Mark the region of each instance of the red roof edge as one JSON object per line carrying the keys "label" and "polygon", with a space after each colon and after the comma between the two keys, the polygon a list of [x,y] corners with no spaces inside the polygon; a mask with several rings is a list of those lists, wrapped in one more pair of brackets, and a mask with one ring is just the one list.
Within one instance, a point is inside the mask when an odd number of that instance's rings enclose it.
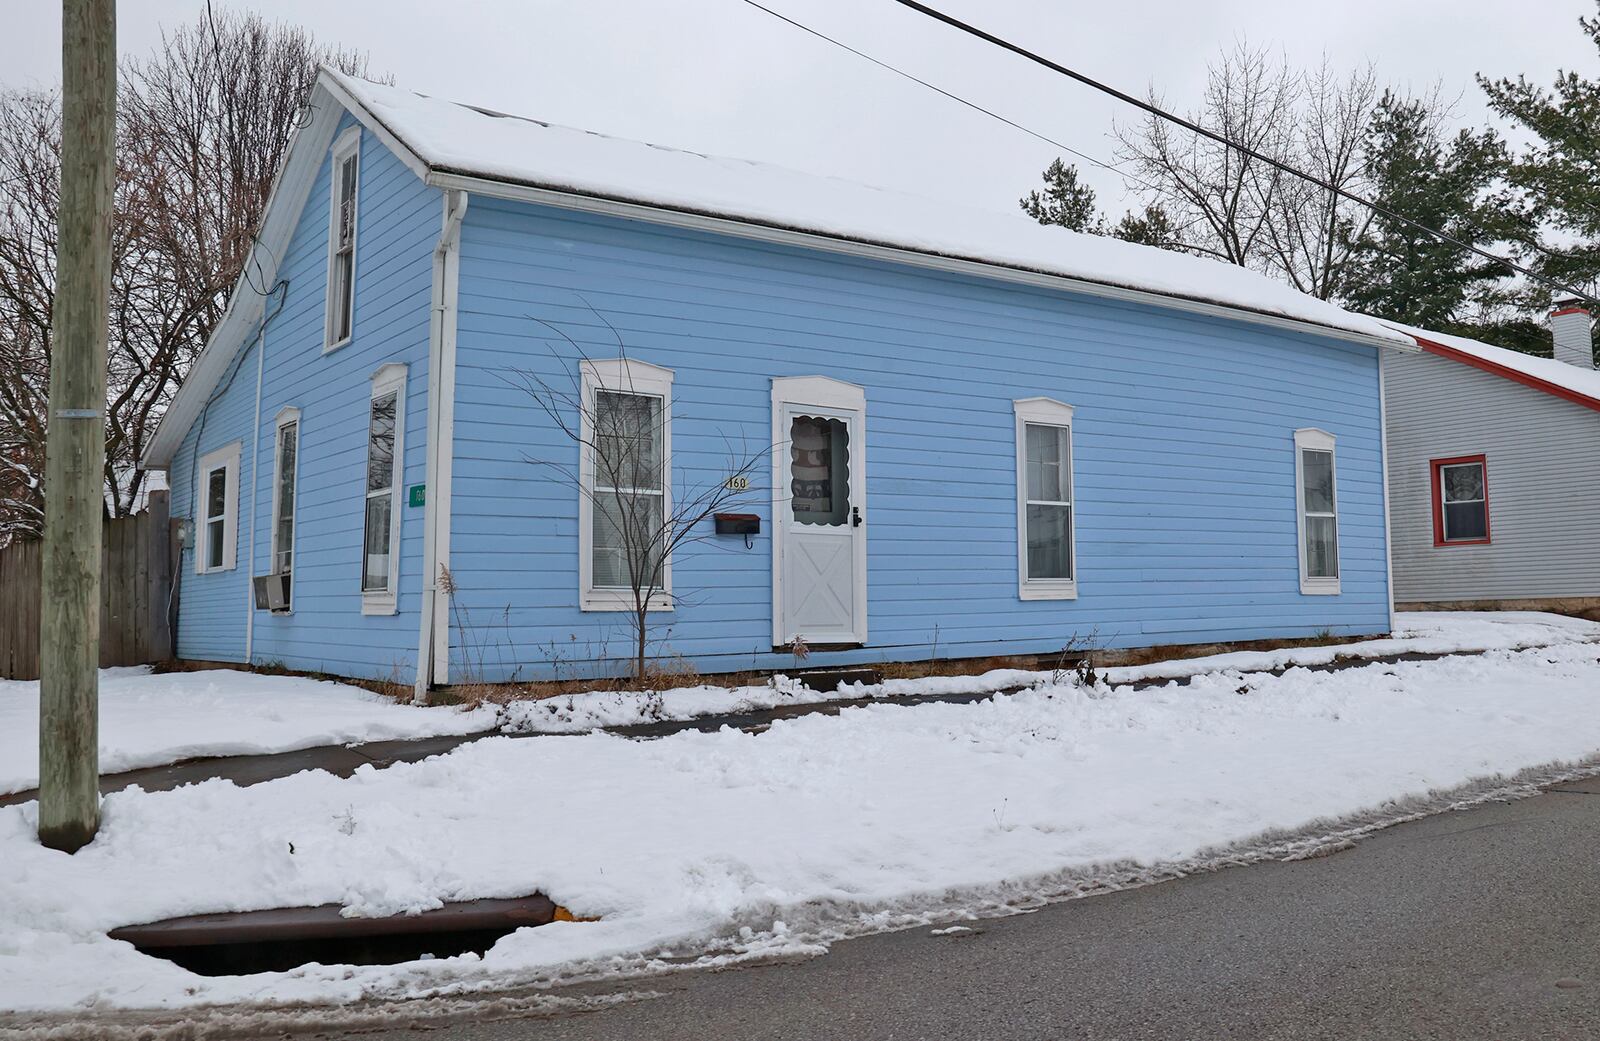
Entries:
{"label": "red roof edge", "polygon": [[1600,411],[1600,400],[1521,371],[1447,346],[1411,332],[1412,337],[1428,353],[1447,358],[1502,377],[1596,411]]}

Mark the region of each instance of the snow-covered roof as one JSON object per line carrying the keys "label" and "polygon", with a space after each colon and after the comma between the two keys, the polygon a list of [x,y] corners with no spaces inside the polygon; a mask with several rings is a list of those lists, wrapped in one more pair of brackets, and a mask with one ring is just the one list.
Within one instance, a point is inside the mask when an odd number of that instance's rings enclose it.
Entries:
{"label": "snow-covered roof", "polygon": [[1472,339],[1392,322],[1385,323],[1413,337],[1425,351],[1455,360],[1595,409],[1600,410],[1600,371],[1586,369],[1555,359],[1535,356]]}
{"label": "snow-covered roof", "polygon": [[1410,343],[1374,320],[1304,294],[1280,282],[1233,265],[1040,224],[1021,214],[996,213],[760,162],[720,157],[595,133],[451,102],[325,70],[324,74],[359,108],[367,111],[433,174],[451,174],[621,202],[1066,278],[1283,317],[1375,339]]}
{"label": "snow-covered roof", "polygon": [[[705,223],[727,233],[752,235],[1065,287],[1112,296],[1159,297],[1192,311],[1213,312],[1219,308],[1249,320],[1314,328],[1347,339],[1414,350],[1411,338],[1369,317],[1353,313],[1237,266],[1040,224],[1022,215],[991,212],[753,161],[717,157],[511,116],[354,78],[324,67],[312,90],[309,121],[298,129],[267,205],[247,269],[265,272],[270,285],[342,112],[346,107],[429,185],[514,197],[529,193],[561,205],[588,205],[670,223]],[[146,448],[144,466],[164,470],[265,314],[265,298],[241,280],[224,315]]]}

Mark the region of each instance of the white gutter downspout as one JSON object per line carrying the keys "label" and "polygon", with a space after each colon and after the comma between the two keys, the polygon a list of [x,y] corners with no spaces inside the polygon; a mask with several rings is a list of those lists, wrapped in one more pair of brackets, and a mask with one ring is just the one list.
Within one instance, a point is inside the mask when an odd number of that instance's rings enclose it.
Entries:
{"label": "white gutter downspout", "polygon": [[460,231],[470,196],[463,190],[444,191],[441,233],[433,257],[432,297],[430,310],[424,525],[424,565],[419,640],[413,704],[425,704],[430,686],[436,677],[443,683],[448,677],[448,643],[441,649],[435,646],[446,633],[448,600],[439,596],[441,572],[448,564],[450,506],[449,489],[452,452],[456,324]]}

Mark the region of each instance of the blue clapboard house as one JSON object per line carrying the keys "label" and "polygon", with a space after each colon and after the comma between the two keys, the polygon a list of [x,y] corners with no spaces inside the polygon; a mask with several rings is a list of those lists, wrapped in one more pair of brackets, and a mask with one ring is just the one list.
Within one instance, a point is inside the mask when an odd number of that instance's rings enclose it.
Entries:
{"label": "blue clapboard house", "polygon": [[154,437],[145,464],[169,472],[174,517],[185,517],[177,651],[183,659],[262,664],[419,685],[626,673],[633,650],[633,576],[653,563],[628,532],[716,504],[664,561],[649,612],[649,654],[709,673],[792,667],[802,645],[811,665],[1052,653],[1070,645],[1116,648],[1387,631],[1391,623],[1380,367],[1387,352],[1416,349],[1397,332],[1237,267],[784,169],[633,142],[452,103],[323,71],[270,201],[247,278]]}

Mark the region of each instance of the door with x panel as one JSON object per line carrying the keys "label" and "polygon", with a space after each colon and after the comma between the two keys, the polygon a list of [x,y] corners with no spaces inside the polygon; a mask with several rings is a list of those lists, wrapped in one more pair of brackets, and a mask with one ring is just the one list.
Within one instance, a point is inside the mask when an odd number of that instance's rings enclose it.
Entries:
{"label": "door with x panel", "polygon": [[775,435],[775,610],[774,645],[788,645],[798,638],[809,645],[860,644],[866,641],[865,406],[860,388],[821,378],[775,381],[774,400]]}

